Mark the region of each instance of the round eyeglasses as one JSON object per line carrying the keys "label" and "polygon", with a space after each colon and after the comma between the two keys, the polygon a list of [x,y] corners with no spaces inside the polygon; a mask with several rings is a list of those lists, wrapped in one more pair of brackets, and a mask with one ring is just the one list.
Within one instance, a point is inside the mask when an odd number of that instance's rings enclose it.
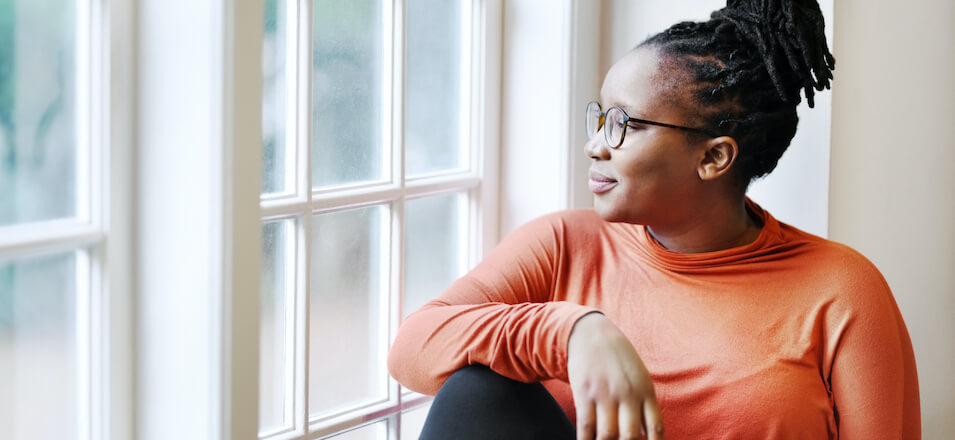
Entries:
{"label": "round eyeglasses", "polygon": [[620,107],[611,107],[605,113],[598,102],[592,101],[587,105],[585,114],[586,132],[590,140],[603,128],[605,140],[608,146],[615,149],[620,147],[624,140],[627,126],[633,124],[644,124],[684,130],[703,134],[713,138],[721,135],[705,129],[694,128],[635,118],[629,117]]}

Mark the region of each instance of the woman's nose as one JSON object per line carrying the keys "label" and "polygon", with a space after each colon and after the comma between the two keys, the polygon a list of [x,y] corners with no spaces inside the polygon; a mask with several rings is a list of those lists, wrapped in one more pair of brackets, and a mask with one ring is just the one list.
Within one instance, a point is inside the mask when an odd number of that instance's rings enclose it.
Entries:
{"label": "woman's nose", "polygon": [[597,160],[606,160],[610,159],[610,149],[603,137],[603,132],[600,131],[586,142],[585,147],[586,154],[592,159]]}

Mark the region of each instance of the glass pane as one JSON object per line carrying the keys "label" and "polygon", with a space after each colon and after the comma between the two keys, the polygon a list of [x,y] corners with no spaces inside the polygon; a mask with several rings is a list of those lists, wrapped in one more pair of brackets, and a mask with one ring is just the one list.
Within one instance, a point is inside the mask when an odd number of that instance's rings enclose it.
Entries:
{"label": "glass pane", "polygon": [[75,259],[72,253],[17,261],[0,266],[0,438],[15,440],[56,440],[77,438],[77,359],[76,346]]}
{"label": "glass pane", "polygon": [[383,142],[382,81],[383,64],[382,39],[383,20],[380,0],[315,0],[314,5],[313,30],[314,34],[313,65],[313,136],[312,151],[313,187],[319,187],[382,179]]}
{"label": "glass pane", "polygon": [[337,440],[383,440],[387,439],[388,419],[376,423],[364,426],[360,428],[327,438]]}
{"label": "glass pane", "polygon": [[464,156],[461,152],[460,134],[462,113],[461,54],[461,0],[407,0],[406,78],[405,134],[406,154],[406,174],[410,176],[463,167]]}
{"label": "glass pane", "polygon": [[419,437],[431,405],[430,401],[428,404],[402,413],[401,415],[400,440],[409,440],[418,439]]}
{"label": "glass pane", "polygon": [[290,310],[294,303],[294,276],[291,271],[294,267],[294,246],[291,240],[294,236],[294,223],[289,220],[265,223],[263,230],[263,242],[260,315],[260,380],[259,433],[265,433],[290,425],[290,409],[286,405],[287,399],[291,396],[292,374],[291,364],[289,360],[292,351],[290,322],[288,318]]}
{"label": "glass pane", "polygon": [[319,415],[355,404],[382,399],[387,395],[384,351],[385,335],[380,333],[387,324],[386,316],[382,316],[382,291],[386,281],[382,279],[383,266],[388,260],[382,256],[383,240],[382,231],[387,215],[382,205],[360,209],[314,216],[310,275],[311,281],[309,320],[310,344],[310,358],[309,407],[312,415]]}
{"label": "glass pane", "polygon": [[262,122],[264,155],[263,162],[263,194],[286,192],[286,154],[287,144],[285,139],[286,121],[286,51],[286,0],[266,0],[265,7],[264,41],[262,54],[263,82],[263,97]]}
{"label": "glass pane", "polygon": [[466,195],[458,193],[411,200],[406,202],[406,235],[405,256],[406,268],[402,316],[406,317],[428,301],[438,296],[451,285],[453,281],[462,275],[463,233],[467,230],[461,227],[461,222],[465,218],[463,210]]}
{"label": "glass pane", "polygon": [[72,0],[0,0],[0,111],[0,222],[0,226],[12,224],[69,217],[76,215],[75,95],[74,52],[75,13]]}

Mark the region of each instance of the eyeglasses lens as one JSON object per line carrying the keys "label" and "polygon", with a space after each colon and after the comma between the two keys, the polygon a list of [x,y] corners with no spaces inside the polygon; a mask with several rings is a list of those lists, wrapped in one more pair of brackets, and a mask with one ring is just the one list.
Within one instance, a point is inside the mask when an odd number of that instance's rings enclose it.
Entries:
{"label": "eyeglasses lens", "polygon": [[607,111],[604,129],[606,140],[609,146],[613,148],[617,147],[622,143],[622,139],[625,122],[625,117],[623,111],[617,107],[613,107]]}
{"label": "eyeglasses lens", "polygon": [[599,130],[600,128],[601,109],[599,104],[595,102],[590,102],[587,107],[585,116],[586,120],[586,133],[589,138],[593,138]]}

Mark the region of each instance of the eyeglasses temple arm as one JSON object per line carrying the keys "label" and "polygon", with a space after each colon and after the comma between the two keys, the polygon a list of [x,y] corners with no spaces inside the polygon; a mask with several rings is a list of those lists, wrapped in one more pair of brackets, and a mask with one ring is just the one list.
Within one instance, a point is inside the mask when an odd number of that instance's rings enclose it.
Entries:
{"label": "eyeglasses temple arm", "polygon": [[639,123],[647,125],[652,125],[684,130],[698,133],[705,134],[712,137],[717,137],[721,136],[717,134],[708,130],[688,127],[670,124],[659,122],[640,119],[638,118],[628,117],[627,124],[635,123]]}

